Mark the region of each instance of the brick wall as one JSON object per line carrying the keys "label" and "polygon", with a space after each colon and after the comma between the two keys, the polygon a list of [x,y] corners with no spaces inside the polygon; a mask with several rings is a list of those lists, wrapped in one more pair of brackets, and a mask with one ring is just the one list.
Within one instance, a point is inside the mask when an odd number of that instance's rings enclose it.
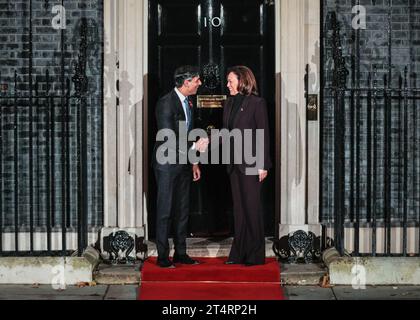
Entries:
{"label": "brick wall", "polygon": [[[53,6],[60,5],[62,1],[32,0],[32,41],[33,45],[32,64],[33,94],[39,94],[33,100],[32,148],[33,152],[33,206],[35,227],[43,228],[49,215],[52,219],[52,226],[60,226],[63,209],[63,184],[62,153],[66,140],[62,133],[62,116],[67,100],[59,98],[63,94],[61,73],[64,69],[64,83],[70,82],[70,98],[68,102],[69,117],[68,152],[70,177],[67,184],[70,194],[70,212],[65,213],[70,226],[76,226],[77,216],[77,159],[78,155],[77,140],[77,111],[86,112],[87,117],[88,201],[89,207],[88,218],[90,226],[101,226],[103,221],[102,194],[102,124],[103,12],[103,0],[64,0],[66,12],[66,25],[62,32],[53,28],[52,21],[58,14],[52,12]],[[5,227],[13,226],[17,207],[19,216],[18,224],[22,231],[29,226],[30,196],[31,189],[29,182],[30,169],[29,162],[30,145],[29,96],[30,37],[29,33],[30,27],[29,0],[21,1],[0,0],[0,63],[1,141],[2,153],[0,159],[2,163],[0,205],[3,223]],[[80,109],[80,101],[75,96],[74,78],[81,42],[81,27],[85,20],[87,25],[86,74],[88,78],[86,108]],[[47,69],[50,76],[50,86],[49,95],[57,95],[55,99],[47,98]],[[17,111],[17,131],[17,159],[15,155],[15,115]],[[48,122],[53,111],[55,133],[51,132],[52,126]],[[47,168],[51,165],[53,176],[48,180]],[[52,138],[48,139],[49,135],[54,137],[54,151],[48,151],[51,146]],[[11,97],[16,93],[18,97],[16,105]],[[17,74],[17,85],[15,88],[14,77],[15,70]],[[15,200],[16,188],[18,192],[17,205]],[[54,199],[48,200],[50,194],[54,194]],[[51,213],[50,207],[55,207],[55,212]]]}
{"label": "brick wall", "polygon": [[[377,88],[383,88],[385,83],[385,75],[389,83],[389,71],[391,70],[391,87],[398,89],[406,67],[408,71],[408,86],[420,88],[420,0],[393,0],[391,6],[389,0],[339,0],[323,0],[323,42],[324,48],[323,65],[325,86],[331,86],[333,65],[332,52],[332,34],[328,22],[331,12],[336,12],[340,24],[342,49],[349,75],[347,79],[347,88],[358,87],[369,88],[369,75],[374,79]],[[366,220],[368,202],[374,208],[379,221],[383,217],[385,205],[384,192],[385,160],[384,145],[385,129],[384,116],[385,104],[382,98],[377,100],[377,117],[376,143],[377,161],[371,167],[372,172],[376,170],[376,180],[371,182],[372,190],[376,186],[376,194],[368,194],[368,178],[367,157],[368,153],[373,154],[372,149],[368,149],[367,132],[374,129],[368,125],[368,98],[361,98],[359,103],[354,106],[360,113],[360,123],[354,118],[354,129],[359,125],[360,131],[359,142],[356,136],[356,129],[351,130],[351,100],[346,98],[345,111],[346,124],[345,133],[345,161],[346,165],[345,194],[346,215],[347,221],[355,211],[351,212],[351,199],[355,208],[359,205],[362,221]],[[420,118],[419,113],[420,98],[409,101],[407,109],[396,99],[392,100],[391,107],[391,213],[394,220],[401,220],[406,203],[409,221],[418,221],[420,212],[419,185],[420,158],[419,151]],[[324,90],[323,113],[323,145],[322,208],[324,221],[331,221],[334,211],[334,133],[335,121],[333,111],[334,103],[327,90]],[[366,8],[366,28],[359,31],[359,46],[356,32],[352,27],[353,14],[351,9],[358,3]],[[356,175],[355,167],[351,171],[351,155],[352,141],[354,148],[357,143],[360,149],[360,173]],[[404,112],[407,112],[408,148],[405,154],[402,137],[405,128],[404,119]],[[408,169],[407,185],[408,191],[404,193],[404,163]],[[356,65],[360,66],[360,76],[351,77]],[[360,199],[356,204],[357,176],[359,180]],[[391,43],[389,47],[389,30],[391,30]],[[356,59],[358,46],[360,59]],[[391,19],[391,29],[389,29],[389,19]],[[354,55],[356,63],[351,63]],[[354,158],[354,167],[358,161]],[[376,76],[373,72],[376,67]]]}

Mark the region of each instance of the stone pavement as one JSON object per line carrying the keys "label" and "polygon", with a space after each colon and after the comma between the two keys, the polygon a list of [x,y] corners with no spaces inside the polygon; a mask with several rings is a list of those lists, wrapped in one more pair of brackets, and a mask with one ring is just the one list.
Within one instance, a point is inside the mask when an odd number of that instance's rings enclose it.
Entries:
{"label": "stone pavement", "polygon": [[389,286],[379,286],[375,287],[371,286],[364,289],[353,289],[352,287],[344,286],[338,286],[331,288],[322,288],[318,286],[285,286],[285,295],[288,300],[420,300],[420,286],[403,286],[399,287]]}
{"label": "stone pavement", "polygon": [[88,287],[81,287],[69,286],[64,290],[54,290],[51,285],[41,285],[37,286],[25,285],[0,285],[0,300],[136,300],[137,297],[138,285],[99,285]]}
{"label": "stone pavement", "polygon": [[[38,287],[19,285],[0,285],[0,300],[136,300],[138,285],[99,285],[91,287],[67,287],[66,290],[58,291],[48,285],[36,286]],[[368,287],[364,290],[355,290],[350,287],[346,287],[322,288],[318,286],[284,286],[286,299],[291,300],[420,300],[420,286],[387,287]]]}

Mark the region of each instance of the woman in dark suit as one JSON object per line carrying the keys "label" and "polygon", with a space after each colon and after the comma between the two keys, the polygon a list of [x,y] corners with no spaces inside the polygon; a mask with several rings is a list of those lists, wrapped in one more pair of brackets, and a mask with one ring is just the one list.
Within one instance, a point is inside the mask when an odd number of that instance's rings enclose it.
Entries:
{"label": "woman in dark suit", "polygon": [[[262,183],[266,178],[271,167],[271,162],[269,152],[269,127],[266,103],[264,99],[259,97],[255,76],[249,68],[244,66],[237,66],[229,69],[227,76],[227,85],[231,96],[226,102],[223,119],[224,127],[230,130],[240,130],[244,141],[243,146],[247,144],[252,147],[252,156],[259,159],[253,164],[248,164],[245,156],[246,148],[240,148],[239,155],[241,159],[240,164],[234,159],[238,154],[237,147],[239,143],[230,144],[230,163],[227,167],[232,189],[234,218],[234,238],[229,257],[225,264],[244,264],[248,266],[265,264],[265,244],[264,221],[260,196]],[[256,140],[258,128],[263,130],[263,141]],[[246,141],[244,131],[252,132],[252,141]],[[248,172],[249,168],[254,168],[253,173]]]}

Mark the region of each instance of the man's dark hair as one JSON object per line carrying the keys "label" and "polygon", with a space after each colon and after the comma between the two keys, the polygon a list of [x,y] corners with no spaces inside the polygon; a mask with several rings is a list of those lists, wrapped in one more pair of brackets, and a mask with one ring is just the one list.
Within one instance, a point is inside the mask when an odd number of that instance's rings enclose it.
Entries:
{"label": "man's dark hair", "polygon": [[187,65],[188,66],[184,66],[177,68],[174,74],[174,81],[177,88],[183,87],[182,86],[186,80],[191,80],[195,77],[199,76],[200,72],[199,68],[195,66],[191,66]]}

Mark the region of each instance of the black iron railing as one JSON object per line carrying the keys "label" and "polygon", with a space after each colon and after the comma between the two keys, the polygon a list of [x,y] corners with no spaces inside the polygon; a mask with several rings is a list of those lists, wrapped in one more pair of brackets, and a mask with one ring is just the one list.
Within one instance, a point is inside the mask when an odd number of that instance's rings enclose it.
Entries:
{"label": "black iron railing", "polygon": [[[87,55],[87,27],[86,19],[81,19],[80,49],[73,76],[69,78],[65,76],[64,45],[62,40],[61,53],[60,90],[53,89],[53,82],[48,70],[43,75],[37,74],[35,79],[33,72],[32,20],[29,24],[29,73],[20,75],[15,71],[11,94],[0,94],[0,256],[66,256],[77,250],[80,256],[88,244],[88,226],[95,227],[88,219],[88,151],[88,122],[89,108],[93,108],[93,101],[88,94],[88,78],[86,73]],[[32,1],[29,1],[29,18],[32,18]]]}
{"label": "black iron railing", "polygon": [[[331,14],[332,41],[331,41],[334,65],[329,75],[331,79],[328,85],[322,88],[324,106],[330,105],[333,113],[327,117],[332,121],[325,121],[326,115],[321,118],[323,130],[331,133],[330,138],[323,134],[323,144],[328,151],[322,150],[321,164],[323,172],[334,179],[321,178],[321,193],[328,192],[329,197],[322,197],[321,215],[320,219],[325,226],[333,227],[335,247],[343,254],[348,248],[348,236],[352,232],[352,254],[357,256],[362,254],[390,256],[394,255],[411,256],[420,254],[420,183],[419,179],[420,163],[420,150],[418,121],[420,110],[420,90],[417,86],[417,77],[415,73],[408,73],[407,67],[399,73],[398,86],[392,85],[391,71],[392,67],[389,60],[389,72],[379,73],[376,67],[372,65],[368,80],[361,86],[360,75],[360,63],[356,49],[350,64],[346,65],[340,38],[340,28],[335,14]],[[347,66],[351,66],[351,72],[348,71]],[[365,247],[361,248],[362,239]],[[397,241],[399,249],[395,250]],[[411,241],[409,251],[409,237]]]}
{"label": "black iron railing", "polygon": [[[0,154],[2,155],[0,163],[0,175],[2,179],[0,186],[0,209],[0,256],[22,254],[20,241],[29,241],[29,250],[22,255],[36,255],[46,253],[68,255],[67,232],[77,232],[77,248],[80,253],[87,245],[88,208],[87,203],[87,106],[83,96],[70,96],[70,81],[66,79],[66,90],[64,96],[54,96],[49,93],[49,76],[47,72],[46,79],[47,91],[41,96],[38,92],[39,83],[34,83],[35,93],[32,97],[19,96],[17,74],[15,78],[15,92],[13,97],[0,96]],[[5,237],[5,233],[14,233],[14,250],[7,252],[2,250],[6,244],[1,242]],[[35,233],[45,233],[45,243],[39,243],[44,250],[36,249]],[[61,242],[61,248],[58,253],[53,251],[53,242]],[[77,172],[77,177],[72,177],[70,172]],[[14,210],[5,212],[5,208]],[[6,172],[4,166],[9,166]]]}
{"label": "black iron railing", "polygon": [[[407,229],[411,226],[419,227],[418,215],[420,210],[419,199],[419,147],[417,115],[420,111],[420,89],[408,88],[406,74],[403,88],[377,88],[373,85],[368,88],[326,88],[325,99],[330,99],[334,105],[334,165],[333,200],[335,239],[336,246],[343,252],[344,247],[344,230],[346,225],[354,228],[354,253],[359,254],[360,229],[362,224],[372,229],[371,251],[374,256],[377,251],[377,227],[386,228],[384,242],[385,254],[391,255],[391,227],[402,227],[403,255],[407,255]],[[361,112],[366,115],[366,123],[362,123],[360,118]]]}

